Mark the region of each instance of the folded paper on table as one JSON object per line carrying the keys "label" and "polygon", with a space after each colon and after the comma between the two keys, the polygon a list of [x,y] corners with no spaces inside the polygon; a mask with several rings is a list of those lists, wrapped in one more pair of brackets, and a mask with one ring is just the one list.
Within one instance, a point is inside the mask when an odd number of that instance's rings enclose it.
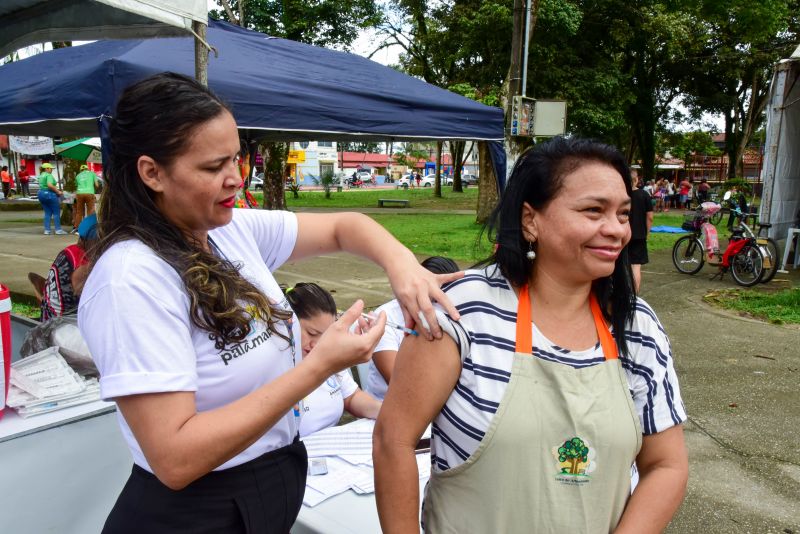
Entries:
{"label": "folded paper on table", "polygon": [[[374,493],[374,473],[372,459],[372,435],[374,428],[374,420],[362,419],[345,425],[324,429],[303,438],[310,458],[326,457],[327,473],[323,475],[309,476],[303,501],[304,505],[313,507],[329,498],[352,489],[356,494],[367,494]],[[420,478],[430,477],[430,453],[416,454],[417,464]],[[430,427],[425,431],[425,436],[430,437]]]}

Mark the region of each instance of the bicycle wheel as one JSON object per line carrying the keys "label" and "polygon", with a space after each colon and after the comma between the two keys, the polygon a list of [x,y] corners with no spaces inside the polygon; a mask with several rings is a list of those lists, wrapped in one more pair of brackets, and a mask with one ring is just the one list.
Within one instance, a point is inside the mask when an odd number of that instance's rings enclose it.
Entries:
{"label": "bicycle wheel", "polygon": [[730,271],[733,278],[736,283],[745,287],[756,285],[764,274],[763,256],[758,246],[748,243],[735,255],[730,260]]}
{"label": "bicycle wheel", "polygon": [[672,254],[672,261],[678,271],[685,274],[695,274],[702,269],[704,262],[704,250],[700,241],[693,235],[686,235],[677,240],[673,247]]}
{"label": "bicycle wheel", "polygon": [[757,242],[764,258],[764,273],[761,279],[761,283],[767,283],[773,279],[777,272],[780,266],[780,251],[776,241],[771,238],[759,238]]}
{"label": "bicycle wheel", "polygon": [[711,216],[710,219],[711,224],[715,225],[715,226],[720,223],[723,217],[723,215],[728,211],[724,208],[722,208]]}

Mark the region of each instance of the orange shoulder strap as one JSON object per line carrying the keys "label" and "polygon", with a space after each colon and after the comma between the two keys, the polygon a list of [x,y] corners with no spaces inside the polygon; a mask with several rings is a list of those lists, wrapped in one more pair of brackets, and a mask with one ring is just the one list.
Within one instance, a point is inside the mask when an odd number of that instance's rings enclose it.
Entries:
{"label": "orange shoulder strap", "polygon": [[519,299],[516,324],[516,346],[515,351],[519,353],[530,354],[532,351],[532,336],[530,296],[527,283],[519,289]]}
{"label": "orange shoulder strap", "polygon": [[590,305],[601,346],[606,360],[614,359],[618,359],[618,349],[616,343],[604,318],[598,302],[593,291],[590,295]]}

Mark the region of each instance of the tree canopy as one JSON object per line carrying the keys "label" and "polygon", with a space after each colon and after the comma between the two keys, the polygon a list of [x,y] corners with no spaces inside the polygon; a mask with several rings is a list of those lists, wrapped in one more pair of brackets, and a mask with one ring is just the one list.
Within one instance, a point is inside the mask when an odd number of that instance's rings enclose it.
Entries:
{"label": "tree canopy", "polygon": [[303,0],[214,0],[220,8],[209,12],[213,17],[230,22],[274,36],[310,44],[340,49],[349,49],[361,30],[378,24],[382,17],[375,0],[316,0],[312,2]]}
{"label": "tree canopy", "polygon": [[[534,17],[536,22],[530,46],[527,95],[537,98],[558,98],[568,100],[568,133],[602,139],[621,148],[631,159],[641,161],[645,178],[653,174],[660,136],[676,119],[678,103],[689,111],[677,117],[681,122],[698,123],[704,113],[721,114],[725,119],[726,151],[731,161],[741,162],[742,152],[762,123],[771,70],[778,59],[788,56],[798,43],[799,0],[667,0],[538,0]],[[398,45],[403,49],[398,67],[425,80],[492,105],[499,105],[510,64],[514,0],[392,0],[381,27],[382,46]]]}

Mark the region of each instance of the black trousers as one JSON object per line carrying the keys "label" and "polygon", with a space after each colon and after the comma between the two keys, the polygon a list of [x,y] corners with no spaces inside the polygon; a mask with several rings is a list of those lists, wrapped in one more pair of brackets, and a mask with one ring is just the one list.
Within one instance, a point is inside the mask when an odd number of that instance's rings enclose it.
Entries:
{"label": "black trousers", "polygon": [[109,516],[102,532],[106,534],[215,533],[245,533],[250,534],[273,533],[288,533],[299,512],[304,494],[307,472],[307,454],[304,444],[297,439],[293,444],[267,453],[249,462],[226,470],[211,472],[178,491],[169,489],[152,474],[136,465]]}

